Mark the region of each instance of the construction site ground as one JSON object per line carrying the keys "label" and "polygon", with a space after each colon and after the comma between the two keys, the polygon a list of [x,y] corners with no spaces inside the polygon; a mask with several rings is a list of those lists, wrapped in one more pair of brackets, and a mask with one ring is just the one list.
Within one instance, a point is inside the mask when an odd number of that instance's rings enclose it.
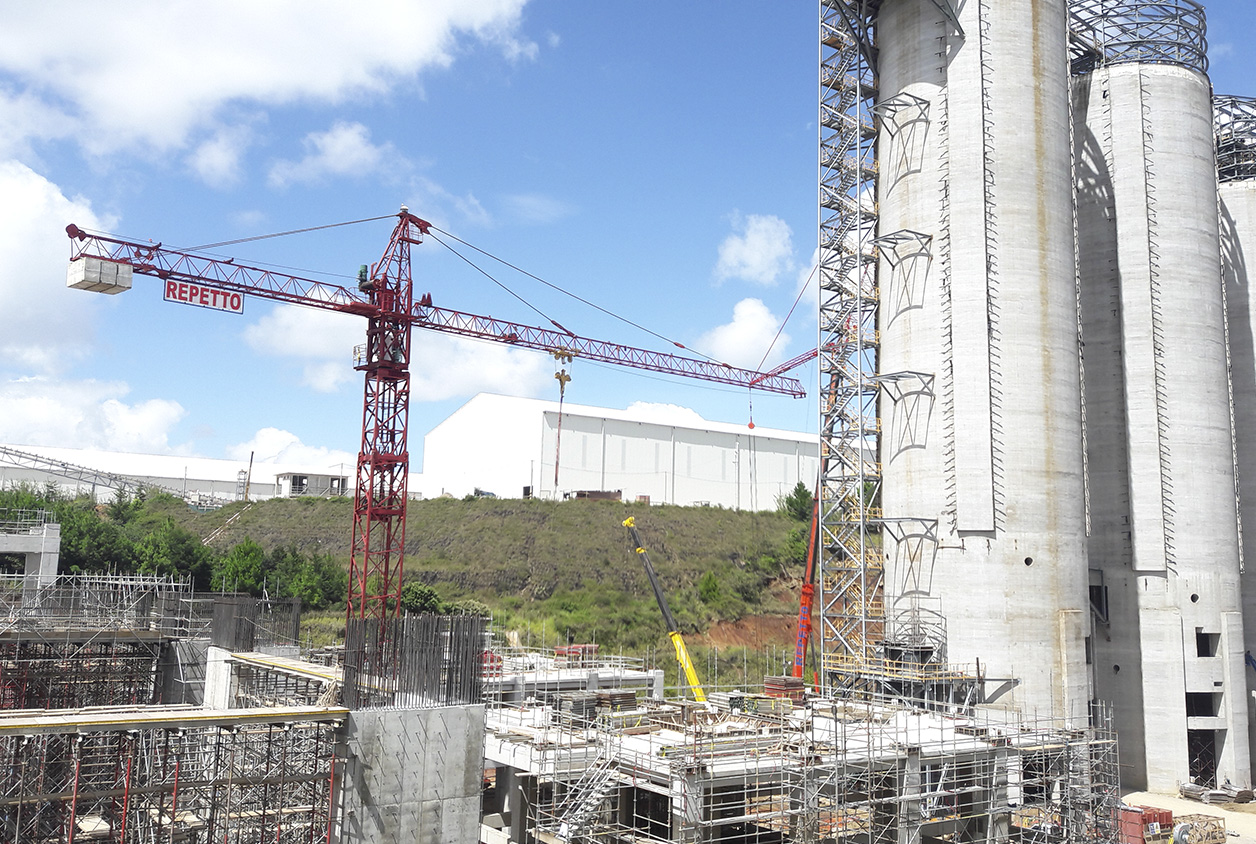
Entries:
{"label": "construction site ground", "polygon": [[1256,844],[1256,803],[1240,804],[1207,804],[1174,796],[1144,792],[1132,792],[1124,795],[1122,799],[1127,805],[1144,806],[1173,811],[1175,819],[1183,815],[1198,814],[1224,818],[1229,839],[1240,844]]}

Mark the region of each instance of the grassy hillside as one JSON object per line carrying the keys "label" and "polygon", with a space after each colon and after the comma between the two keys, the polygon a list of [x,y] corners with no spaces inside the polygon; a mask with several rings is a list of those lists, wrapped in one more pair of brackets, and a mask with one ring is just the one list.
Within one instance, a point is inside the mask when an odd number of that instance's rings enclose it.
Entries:
{"label": "grassy hillside", "polygon": [[[567,637],[631,651],[658,645],[662,623],[640,561],[632,552],[622,520],[633,515],[678,621],[686,631],[704,630],[713,623],[753,614],[796,611],[796,595],[780,586],[799,577],[805,552],[804,525],[783,514],[738,512],[717,508],[634,505],[610,502],[483,499],[470,500],[438,499],[412,502],[408,511],[406,575],[435,588],[445,600],[474,599],[490,607],[499,623],[526,636]],[[348,560],[352,508],[350,500],[277,499],[255,504],[230,523],[213,545],[224,550],[248,537],[269,549],[283,544]],[[179,516],[185,527],[206,537],[239,510],[238,506],[208,514]]]}

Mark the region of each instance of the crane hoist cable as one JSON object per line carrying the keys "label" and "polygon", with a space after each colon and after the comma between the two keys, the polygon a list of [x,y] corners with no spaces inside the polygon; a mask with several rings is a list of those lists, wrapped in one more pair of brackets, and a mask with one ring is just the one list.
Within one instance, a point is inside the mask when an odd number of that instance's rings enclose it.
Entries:
{"label": "crane hoist cable", "polygon": [[697,701],[702,703],[706,703],[706,697],[682,637],[679,631],[677,622],[672,614],[663,592],[656,573],[642,544],[640,536],[635,526],[635,517],[628,517],[622,523],[629,531],[635,553],[641,558],[668,630],[668,635],[674,647],[678,663]]}
{"label": "crane hoist cable", "polygon": [[[763,355],[756,369],[761,369],[767,358],[775,346],[801,299],[803,294],[807,289],[819,266],[814,265],[806,281],[801,287],[790,309],[778,328],[776,334]],[[752,430],[755,426],[753,420],[753,393],[748,390],[748,412],[749,420],[748,427]]]}
{"label": "crane hoist cable", "polygon": [[433,225],[430,229],[437,231],[477,252],[538,282],[560,293],[584,304],[610,317],[644,332],[658,339],[710,361],[716,360],[712,357],[672,339],[563,288],[508,261]]}

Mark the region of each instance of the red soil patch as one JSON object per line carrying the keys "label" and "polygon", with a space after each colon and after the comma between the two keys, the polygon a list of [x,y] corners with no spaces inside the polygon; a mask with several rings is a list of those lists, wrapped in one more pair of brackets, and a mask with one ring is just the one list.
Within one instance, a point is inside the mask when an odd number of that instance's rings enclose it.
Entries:
{"label": "red soil patch", "polygon": [[797,619],[792,615],[759,615],[744,617],[732,622],[719,622],[709,628],[700,638],[702,644],[720,648],[744,646],[755,649],[762,649],[771,645],[782,646],[791,646],[795,643]]}

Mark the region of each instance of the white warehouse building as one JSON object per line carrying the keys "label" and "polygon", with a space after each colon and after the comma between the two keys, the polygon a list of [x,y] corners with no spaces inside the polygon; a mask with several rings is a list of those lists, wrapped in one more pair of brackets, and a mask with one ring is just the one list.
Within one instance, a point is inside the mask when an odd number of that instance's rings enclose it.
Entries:
{"label": "white warehouse building", "polygon": [[770,509],[801,480],[811,489],[817,480],[819,447],[817,435],[708,421],[692,411],[678,407],[646,405],[620,410],[564,404],[561,413],[557,402],[479,393],[425,436],[422,474],[411,473],[410,490],[426,497],[449,495],[460,497],[482,490],[503,497],[519,497],[526,492],[540,498],[559,498],[587,491],[620,491],[624,500],[685,505],[703,504],[750,510]]}

